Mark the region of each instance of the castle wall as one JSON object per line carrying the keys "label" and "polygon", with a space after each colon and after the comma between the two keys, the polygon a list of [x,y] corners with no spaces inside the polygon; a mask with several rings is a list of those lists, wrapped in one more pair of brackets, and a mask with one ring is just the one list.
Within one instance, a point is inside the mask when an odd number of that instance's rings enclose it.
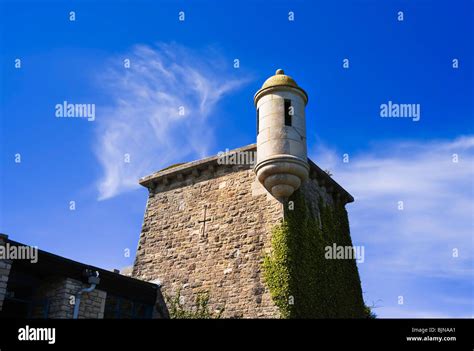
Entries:
{"label": "castle wall", "polygon": [[[220,166],[202,170],[198,173],[181,176],[173,175],[170,181],[160,182],[149,195],[133,271],[133,277],[149,281],[160,281],[164,295],[173,296],[181,289],[181,295],[186,309],[192,307],[195,296],[204,290],[209,292],[211,310],[220,309],[225,302],[225,311],[222,317],[267,318],[279,317],[278,309],[274,304],[262,276],[261,267],[264,255],[270,251],[271,243],[271,228],[283,219],[283,209],[281,204],[265,190],[259,182],[250,166]],[[301,186],[316,211],[320,197],[324,203],[333,203],[332,196],[312,178]],[[206,218],[209,219],[203,236],[203,222],[205,204],[207,207]]]}
{"label": "castle wall", "polygon": [[[180,289],[186,306],[190,307],[197,292],[209,291],[211,310],[220,309],[225,301],[225,311],[222,317],[274,317],[279,315],[263,282],[261,274],[261,263],[264,251],[270,248],[270,228],[282,218],[283,211],[280,203],[268,194],[256,179],[255,175],[249,166],[219,166],[215,172],[208,170],[203,172],[197,177],[159,186],[155,194],[149,194],[146,212],[134,267],[133,276],[145,280],[161,280],[164,294],[173,296]],[[206,216],[212,220],[206,223],[205,233],[203,236],[203,224],[198,222],[204,219],[204,205],[208,205]]]}

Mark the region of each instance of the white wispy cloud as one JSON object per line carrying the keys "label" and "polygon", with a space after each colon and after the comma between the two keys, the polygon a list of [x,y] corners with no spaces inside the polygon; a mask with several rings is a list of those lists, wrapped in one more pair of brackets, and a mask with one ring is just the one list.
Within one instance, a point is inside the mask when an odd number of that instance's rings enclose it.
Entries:
{"label": "white wispy cloud", "polygon": [[[358,154],[349,153],[350,163],[342,163],[342,154],[323,146],[318,146],[312,153],[312,157],[321,167],[330,169],[335,179],[354,196],[355,202],[347,206],[350,218],[352,237],[355,244],[365,245],[365,263],[359,266],[363,283],[369,281],[371,298],[375,300],[387,294],[383,281],[389,278],[391,287],[396,286],[389,294],[394,302],[398,295],[413,294],[408,300],[421,299],[444,295],[425,291],[424,284],[428,278],[433,281],[454,282],[460,287],[456,293],[460,299],[471,297],[473,271],[474,195],[474,136],[463,136],[452,140],[387,142],[375,145],[370,149]],[[387,306],[385,315],[390,315],[397,306],[389,307],[392,303],[386,300],[382,303]],[[395,316],[412,315],[401,308]],[[404,211],[398,210],[398,201],[403,201]],[[453,249],[459,250],[459,257],[453,258]],[[458,163],[453,162],[454,154],[458,155]],[[441,316],[447,312],[431,312]],[[471,314],[472,310],[465,313]]]}
{"label": "white wispy cloud", "polygon": [[[229,64],[224,61],[215,50],[210,49],[203,52],[196,52],[179,45],[160,43],[155,46],[137,45],[129,52],[114,59],[115,63],[101,75],[100,82],[112,102],[97,119],[98,125],[94,150],[102,168],[103,173],[97,185],[100,200],[110,198],[122,192],[135,188],[139,178],[172,163],[181,161],[189,157],[205,157],[214,140],[212,125],[209,121],[218,103],[222,98],[247,82],[245,78],[235,78],[229,71]],[[129,58],[131,66],[127,69],[117,63]],[[130,163],[124,162],[125,154],[130,154]],[[184,115],[180,114],[180,107],[183,107]]]}

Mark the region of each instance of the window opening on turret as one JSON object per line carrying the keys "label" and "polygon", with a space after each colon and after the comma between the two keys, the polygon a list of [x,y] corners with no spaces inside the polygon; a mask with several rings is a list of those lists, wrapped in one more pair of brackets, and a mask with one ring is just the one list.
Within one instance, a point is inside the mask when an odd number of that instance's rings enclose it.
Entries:
{"label": "window opening on turret", "polygon": [[292,117],[294,113],[293,112],[293,108],[291,104],[291,100],[289,99],[285,99],[284,101],[285,119],[285,126],[292,126]]}

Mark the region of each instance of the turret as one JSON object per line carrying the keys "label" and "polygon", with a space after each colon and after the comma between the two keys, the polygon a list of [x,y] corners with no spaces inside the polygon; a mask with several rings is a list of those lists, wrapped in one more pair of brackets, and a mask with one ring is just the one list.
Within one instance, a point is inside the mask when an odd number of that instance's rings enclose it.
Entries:
{"label": "turret", "polygon": [[261,184],[276,198],[281,201],[286,201],[300,186],[308,177],[309,167],[307,160],[306,126],[305,119],[305,109],[308,99],[306,92],[289,76],[285,75],[283,70],[278,69],[275,75],[267,79],[260,90],[254,95],[254,101],[257,111],[257,161],[254,169]]}

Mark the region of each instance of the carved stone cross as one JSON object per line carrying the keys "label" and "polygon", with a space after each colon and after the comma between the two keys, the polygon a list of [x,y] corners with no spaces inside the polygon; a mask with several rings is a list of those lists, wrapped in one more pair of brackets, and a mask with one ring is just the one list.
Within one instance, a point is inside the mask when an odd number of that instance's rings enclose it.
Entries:
{"label": "carved stone cross", "polygon": [[212,220],[207,218],[206,219],[207,209],[207,205],[205,205],[204,208],[204,215],[203,220],[198,220],[198,223],[203,223],[202,233],[202,237],[206,238],[206,231],[205,233],[206,227],[206,222],[208,222]]}

